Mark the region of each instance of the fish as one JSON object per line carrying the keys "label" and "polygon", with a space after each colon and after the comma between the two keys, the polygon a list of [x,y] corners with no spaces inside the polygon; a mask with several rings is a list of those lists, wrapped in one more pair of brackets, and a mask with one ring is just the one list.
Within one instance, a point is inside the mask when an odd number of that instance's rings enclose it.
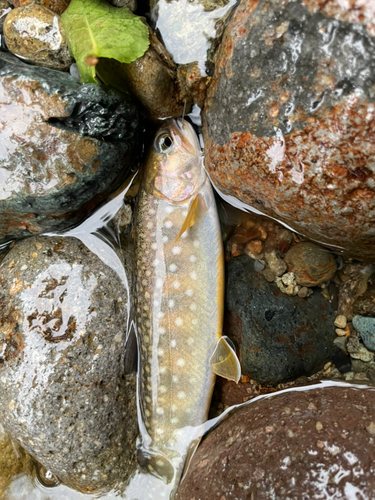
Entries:
{"label": "fish", "polygon": [[149,152],[139,190],[138,206],[135,226],[136,242],[135,252],[136,266],[134,314],[139,355],[138,374],[138,404],[140,435],[138,446],[138,461],[147,471],[168,483],[178,484],[187,458],[200,439],[194,431],[207,420],[216,374],[237,381],[241,374],[240,365],[233,348],[226,337],[222,337],[224,300],[224,253],[219,221],[212,187],[203,166],[201,150],[197,136],[191,125],[184,119],[172,119],[164,122],[158,131]]}

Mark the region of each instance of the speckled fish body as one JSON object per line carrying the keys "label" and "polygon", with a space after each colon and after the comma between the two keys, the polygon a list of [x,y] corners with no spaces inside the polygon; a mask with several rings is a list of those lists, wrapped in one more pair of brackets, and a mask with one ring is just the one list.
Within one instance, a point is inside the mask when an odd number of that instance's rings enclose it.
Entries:
{"label": "speckled fish body", "polygon": [[[222,331],[224,288],[224,265],[221,235],[213,192],[208,178],[203,168],[198,140],[192,127],[183,120],[169,120],[159,132],[150,154],[140,189],[136,231],[137,239],[136,321],[141,358],[139,378],[141,416],[142,454],[158,458],[148,462],[149,470],[167,481],[171,480],[163,459],[172,464],[176,475],[180,474],[189,446],[189,428],[202,424],[207,418],[215,377],[210,366],[210,360]],[[195,199],[198,214],[196,222],[178,238],[190,208]]]}

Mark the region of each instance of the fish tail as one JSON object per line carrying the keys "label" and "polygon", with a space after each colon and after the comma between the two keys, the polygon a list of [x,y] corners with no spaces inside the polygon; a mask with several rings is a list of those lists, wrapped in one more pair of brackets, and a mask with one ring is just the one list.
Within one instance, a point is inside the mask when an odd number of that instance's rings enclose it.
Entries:
{"label": "fish tail", "polygon": [[137,457],[140,467],[144,469],[151,474],[159,478],[168,485],[174,478],[176,473],[175,469],[169,459],[159,451],[154,451],[149,449],[145,450],[140,448],[137,452]]}

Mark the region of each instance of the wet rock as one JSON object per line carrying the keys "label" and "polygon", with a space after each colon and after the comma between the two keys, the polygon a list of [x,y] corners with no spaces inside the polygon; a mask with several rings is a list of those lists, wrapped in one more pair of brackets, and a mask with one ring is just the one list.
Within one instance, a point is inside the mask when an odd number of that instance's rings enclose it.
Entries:
{"label": "wet rock", "polygon": [[360,341],[358,334],[356,334],[353,331],[348,339],[346,345],[347,350],[351,357],[355,359],[360,360],[364,362],[369,362],[374,360],[374,353],[368,350]]}
{"label": "wet rock", "polygon": [[373,283],[370,283],[368,289],[353,302],[353,315],[361,315],[366,316],[375,317],[375,287]]}
{"label": "wet rock", "polygon": [[236,498],[242,500],[253,498],[264,500],[287,498],[372,498],[375,490],[375,449],[373,435],[375,424],[375,393],[373,389],[362,389],[360,385],[355,388],[337,386],[320,388],[311,388],[279,394],[244,405],[212,431],[201,443],[190,464],[186,475],[178,491],[177,500]]}
{"label": "wet rock", "polygon": [[226,325],[224,331],[237,343],[243,374],[262,383],[274,384],[318,371],[331,358],[334,351],[334,313],[329,303],[316,291],[309,298],[289,297],[282,294],[274,283],[268,283],[261,274],[255,272],[252,260],[245,255],[230,260],[227,264],[226,305]]}
{"label": "wet rock", "polygon": [[150,29],[150,46],[144,55],[130,64],[123,64],[113,59],[100,59],[96,69],[101,80],[119,90],[129,89],[140,102],[149,116],[155,120],[168,117],[179,117],[184,113],[190,112],[192,100],[186,89],[182,87],[177,74],[177,68],[171,56],[167,50]]}
{"label": "wet rock", "polygon": [[[354,315],[354,304],[360,303],[360,297],[367,291],[369,279],[373,273],[373,267],[369,265],[348,263],[343,269],[340,274],[341,284],[339,289],[338,306],[338,314],[346,317],[348,321],[351,321]],[[361,313],[357,308],[357,314]]]}
{"label": "wet rock", "polygon": [[266,214],[277,218],[309,238],[345,249],[354,256],[375,256],[375,237],[373,233],[371,215],[375,207],[375,174],[373,170],[375,137],[373,133],[375,121],[374,109],[375,35],[371,2],[357,2],[354,10],[335,0],[326,3],[315,0],[284,1],[280,0],[262,1],[242,0],[226,29],[216,61],[215,70],[205,103],[203,126],[205,149],[205,165],[213,181],[224,193],[233,195]]}
{"label": "wet rock", "polygon": [[0,55],[0,242],[13,238],[26,236],[52,230],[61,230],[77,222],[111,191],[116,189],[125,179],[134,163],[138,140],[138,117],[136,108],[130,97],[121,96],[114,92],[106,93],[97,84],[80,85],[76,80],[65,73],[27,65],[7,54]]}
{"label": "wet rock", "polygon": [[342,315],[338,315],[335,319],[334,323],[337,328],[343,329],[346,327],[347,323],[346,317]]}
{"label": "wet rock", "polygon": [[280,258],[277,254],[275,250],[272,251],[265,254],[265,258],[267,262],[268,266],[272,273],[276,276],[281,276],[287,270],[287,266],[284,260]]}
{"label": "wet rock", "polygon": [[107,0],[110,4],[116,7],[123,8],[121,7],[125,7],[127,8],[133,12],[137,9],[137,0]]}
{"label": "wet rock", "polygon": [[21,7],[34,4],[43,6],[49,9],[58,14],[62,14],[66,10],[70,3],[70,0],[8,0],[14,7]]}
{"label": "wet rock", "polygon": [[14,54],[36,65],[59,70],[67,70],[74,61],[70,55],[66,40],[65,31],[58,15],[44,7],[35,4],[13,9],[7,16],[4,25],[4,34],[6,43],[9,50]]}
{"label": "wet rock", "polygon": [[288,267],[288,270],[293,272],[296,277],[296,282],[301,285],[306,287],[317,286],[330,280],[336,272],[337,266],[334,256],[327,250],[311,242],[301,242],[293,246],[286,254],[284,259]]}
{"label": "wet rock", "polygon": [[7,0],[0,0],[0,34],[4,33],[3,32],[3,27],[5,19],[7,15],[11,10],[10,4],[9,4]]}
{"label": "wet rock", "polygon": [[127,317],[127,290],[117,274],[75,238],[37,237],[24,240],[16,244],[0,265],[0,419],[8,433],[47,469],[66,485],[84,492],[94,492],[126,480],[135,463],[135,439],[138,431],[136,414],[135,381],[133,376],[123,377],[123,357]]}
{"label": "wet rock", "polygon": [[366,347],[371,350],[375,352],[375,318],[367,317],[356,315],[352,320],[354,328],[359,332],[363,342]]}

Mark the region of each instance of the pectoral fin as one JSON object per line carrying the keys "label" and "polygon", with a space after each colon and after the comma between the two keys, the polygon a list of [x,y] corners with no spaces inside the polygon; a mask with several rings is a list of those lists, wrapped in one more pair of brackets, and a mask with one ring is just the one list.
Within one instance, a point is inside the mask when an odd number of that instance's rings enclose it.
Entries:
{"label": "pectoral fin", "polygon": [[241,376],[241,368],[240,363],[235,352],[233,348],[229,345],[227,337],[221,337],[218,342],[214,352],[210,360],[211,368],[213,372],[217,375],[227,379],[232,380],[238,383]]}
{"label": "pectoral fin", "polygon": [[198,194],[190,205],[187,215],[185,219],[178,235],[175,240],[175,244],[179,240],[183,233],[191,227],[199,222],[203,216],[207,211],[207,207],[203,197]]}

